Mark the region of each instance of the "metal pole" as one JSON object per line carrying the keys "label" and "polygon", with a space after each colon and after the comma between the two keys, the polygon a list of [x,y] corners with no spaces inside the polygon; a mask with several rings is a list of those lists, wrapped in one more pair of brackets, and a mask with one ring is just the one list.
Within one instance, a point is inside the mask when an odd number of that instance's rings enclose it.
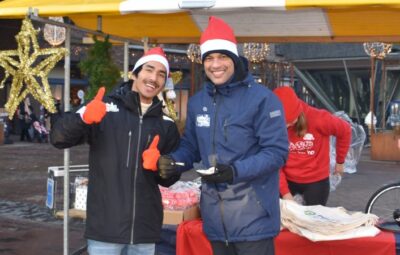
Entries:
{"label": "metal pole", "polygon": [[[70,149],[64,149],[64,186],[63,190],[64,194],[64,214],[63,223],[64,221],[63,230],[63,242],[64,246],[63,253],[64,255],[68,255],[69,247],[69,193],[70,189],[69,182],[69,173]],[[64,88],[64,111],[66,112],[70,110],[70,54],[69,54],[71,46],[71,30],[68,26],[66,29],[66,34],[65,47],[68,51],[65,57],[65,63],[64,67],[65,71]]]}
{"label": "metal pole", "polygon": [[194,94],[195,90],[195,84],[196,86],[195,81],[195,61],[194,59],[191,63],[191,79],[190,94],[189,96],[192,96]]}
{"label": "metal pole", "polygon": [[144,37],[142,40],[143,44],[144,52],[147,52],[149,49],[149,41],[148,37]]}
{"label": "metal pole", "polygon": [[370,92],[370,103],[371,121],[371,128],[370,126],[371,132],[371,136],[375,133],[374,120],[374,96],[375,72],[375,58],[373,57],[371,57],[371,73]]}
{"label": "metal pole", "polygon": [[355,91],[353,86],[351,82],[350,76],[348,70],[348,69],[345,58],[344,60],[343,58],[343,62],[345,71],[348,84],[350,92],[350,96],[353,100],[355,107],[357,118],[358,123],[361,123],[360,114],[359,115],[357,100],[355,95]]}
{"label": "metal pole", "polygon": [[129,58],[129,42],[124,42],[124,80],[125,82],[128,81]]}
{"label": "metal pole", "polygon": [[98,32],[102,32],[102,17],[103,16],[99,15],[97,17],[97,30]]}
{"label": "metal pole", "polygon": [[383,83],[382,90],[383,98],[382,111],[381,126],[383,129],[384,131],[386,128],[386,120],[385,122],[386,116],[386,89],[387,77],[386,66],[384,61],[382,58],[382,63]]}

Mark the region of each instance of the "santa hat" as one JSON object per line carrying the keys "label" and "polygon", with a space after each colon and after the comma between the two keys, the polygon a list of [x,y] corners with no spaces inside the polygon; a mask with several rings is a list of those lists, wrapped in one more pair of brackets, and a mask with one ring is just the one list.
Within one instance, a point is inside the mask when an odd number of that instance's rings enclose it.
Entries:
{"label": "santa hat", "polygon": [[283,86],[283,87],[276,88],[273,92],[276,94],[282,103],[284,108],[286,122],[287,124],[291,123],[298,118],[303,109],[302,108],[301,100],[298,98],[294,90],[291,88],[287,86]]}
{"label": "santa hat", "polygon": [[166,55],[161,47],[156,47],[147,51],[136,63],[132,71],[133,72],[139,67],[146,63],[150,61],[155,61],[161,63],[166,68],[167,76],[169,75],[169,65]]}
{"label": "santa hat", "polygon": [[200,39],[200,43],[201,55],[202,59],[209,53],[219,51],[225,51],[238,57],[239,56],[237,48],[237,42],[232,28],[226,23],[221,19],[214,16],[211,16],[207,27],[202,34]]}

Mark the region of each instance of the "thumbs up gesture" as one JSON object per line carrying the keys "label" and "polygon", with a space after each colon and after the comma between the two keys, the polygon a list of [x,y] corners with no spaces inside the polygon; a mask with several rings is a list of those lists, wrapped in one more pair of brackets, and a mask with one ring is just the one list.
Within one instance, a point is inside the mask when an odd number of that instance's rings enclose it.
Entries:
{"label": "thumbs up gesture", "polygon": [[106,113],[106,104],[102,101],[105,93],[105,87],[101,87],[98,91],[97,94],[93,100],[89,103],[86,106],[85,112],[84,112],[82,117],[83,121],[87,124],[100,123]]}
{"label": "thumbs up gesture", "polygon": [[153,140],[148,149],[145,150],[142,155],[143,159],[143,168],[147,170],[153,171],[157,171],[157,162],[160,156],[160,153],[157,147],[158,145],[159,139],[159,135],[156,135]]}

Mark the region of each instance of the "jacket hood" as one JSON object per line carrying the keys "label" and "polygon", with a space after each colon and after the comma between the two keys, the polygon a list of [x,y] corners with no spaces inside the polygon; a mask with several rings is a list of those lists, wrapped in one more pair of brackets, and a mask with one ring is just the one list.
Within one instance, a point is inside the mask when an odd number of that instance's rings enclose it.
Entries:
{"label": "jacket hood", "polygon": [[[130,80],[123,83],[117,87],[110,93],[110,97],[115,99],[119,101],[127,108],[131,111],[140,115],[142,115],[141,111],[139,94],[135,91],[131,90],[133,82],[134,81]],[[156,95],[153,99],[152,104],[146,113],[146,116],[158,116],[162,115],[162,103]]]}
{"label": "jacket hood", "polygon": [[299,116],[303,110],[302,104],[302,100],[298,98],[298,97],[295,92],[291,87],[286,86],[282,86],[277,88],[273,91],[275,95],[277,95],[280,100],[281,101],[284,108],[286,123],[289,124],[294,122]]}

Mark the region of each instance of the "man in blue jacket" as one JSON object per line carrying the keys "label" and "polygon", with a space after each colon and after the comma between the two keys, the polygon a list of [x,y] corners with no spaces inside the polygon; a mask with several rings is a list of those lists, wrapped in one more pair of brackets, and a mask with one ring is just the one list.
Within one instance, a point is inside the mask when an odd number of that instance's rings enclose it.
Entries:
{"label": "man in blue jacket", "polygon": [[[210,17],[208,26],[202,35],[200,40],[202,59],[206,76],[206,80],[202,90],[189,99],[185,131],[179,147],[175,152],[160,157],[158,161],[159,173],[164,179],[178,172],[192,168],[194,162],[201,161],[205,168],[215,170],[214,174],[202,176],[201,199],[201,213],[204,223],[204,230],[211,243],[214,254],[248,254],[269,255],[274,254],[273,238],[279,233],[280,227],[279,192],[279,170],[285,162],[288,152],[288,138],[282,106],[277,97],[267,88],[256,83],[239,56],[233,31],[222,19]],[[185,163],[185,167],[178,167],[176,161]]]}

